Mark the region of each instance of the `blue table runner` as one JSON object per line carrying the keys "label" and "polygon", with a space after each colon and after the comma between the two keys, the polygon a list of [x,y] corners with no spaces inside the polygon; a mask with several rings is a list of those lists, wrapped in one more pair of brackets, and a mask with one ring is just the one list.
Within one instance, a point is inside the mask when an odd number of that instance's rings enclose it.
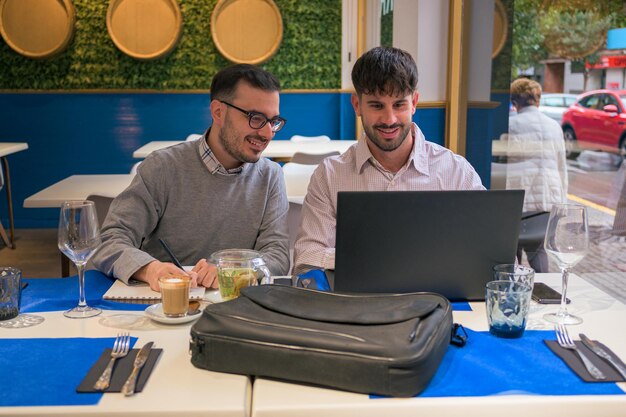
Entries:
{"label": "blue table runner", "polygon": [[[608,382],[604,383],[600,382],[586,383],[581,379],[559,358],[544,344],[543,339],[555,340],[555,331],[526,331],[521,339],[504,339],[496,337],[487,332],[478,332],[466,328],[469,337],[466,346],[461,348],[450,345],[438,370],[428,386],[418,397],[436,397],[485,396],[523,394],[532,395],[616,395],[625,393],[614,383]],[[382,398],[377,395],[370,398]]]}
{"label": "blue table runner", "polygon": [[[115,338],[38,338],[36,339],[0,339],[0,367],[2,374],[0,381],[0,406],[76,406],[97,404],[102,397],[103,393],[77,393],[76,389],[91,367],[98,359],[105,348],[111,348]],[[131,339],[132,346],[138,341],[136,337]]]}
{"label": "blue table runner", "polygon": [[[22,291],[20,313],[30,313],[54,311],[65,311],[77,306],[79,294],[78,276],[66,278],[43,278],[23,279],[29,285]],[[115,280],[93,269],[85,273],[85,294],[88,305],[107,310],[123,310],[142,311],[146,309],[148,305],[126,303],[101,299]]]}

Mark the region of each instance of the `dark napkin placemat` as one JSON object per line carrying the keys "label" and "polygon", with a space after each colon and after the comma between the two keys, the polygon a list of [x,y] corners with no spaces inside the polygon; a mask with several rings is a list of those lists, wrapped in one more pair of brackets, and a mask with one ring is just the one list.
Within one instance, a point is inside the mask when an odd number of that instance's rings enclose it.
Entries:
{"label": "dark napkin placemat", "polygon": [[[582,352],[606,377],[606,379],[600,380],[593,378],[587,370],[576,352],[563,348],[554,340],[543,340],[553,352],[566,363],[568,367],[578,375],[584,382],[622,382],[626,381],[609,363],[598,356],[591,350],[584,345],[581,341],[574,341],[575,344]],[[619,361],[620,359],[608,348],[604,345],[596,341],[597,344]]]}
{"label": "dark napkin placemat", "polygon": [[[114,366],[109,388],[103,391],[96,390],[92,388],[106,367],[111,357],[111,348],[106,348],[98,360],[91,368],[85,377],[76,389],[78,393],[107,392],[120,392],[123,385],[132,372],[134,360],[140,349],[132,349],[125,357],[117,359]],[[138,377],[135,392],[141,392],[147,381],[163,349],[152,348],[150,352],[148,359],[140,371]]]}

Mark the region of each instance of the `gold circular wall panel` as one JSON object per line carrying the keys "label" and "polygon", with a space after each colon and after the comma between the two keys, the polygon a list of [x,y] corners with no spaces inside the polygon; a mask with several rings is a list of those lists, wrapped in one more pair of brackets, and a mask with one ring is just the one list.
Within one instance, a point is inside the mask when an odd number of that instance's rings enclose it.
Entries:
{"label": "gold circular wall panel", "polygon": [[71,0],[0,0],[0,33],[8,45],[18,53],[30,58],[45,58],[53,56],[63,51],[69,44],[74,33],[75,15],[75,10]]}
{"label": "gold circular wall panel", "polygon": [[283,26],[279,9],[272,0],[220,0],[214,8],[211,19],[211,32],[214,43],[221,54],[230,61],[237,63],[257,64],[266,61],[273,56],[278,49],[282,40]]}
{"label": "gold circular wall panel", "polygon": [[508,31],[508,20],[506,8],[500,0],[496,0],[495,3],[494,26],[493,31],[493,40],[492,59],[496,57],[502,50],[507,41]]}
{"label": "gold circular wall panel", "polygon": [[168,54],[176,47],[182,30],[182,18],[179,6],[176,0],[110,0],[106,20],[108,33],[117,48],[127,55],[137,59],[147,60],[159,58]]}

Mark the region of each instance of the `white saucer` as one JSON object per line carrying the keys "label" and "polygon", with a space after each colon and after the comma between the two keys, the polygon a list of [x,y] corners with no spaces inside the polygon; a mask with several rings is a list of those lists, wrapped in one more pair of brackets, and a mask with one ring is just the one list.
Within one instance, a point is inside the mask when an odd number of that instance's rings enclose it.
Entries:
{"label": "white saucer", "polygon": [[224,301],[221,296],[220,293],[219,289],[214,290],[208,289],[207,289],[204,295],[203,300],[208,302],[211,303],[220,303]]}
{"label": "white saucer", "polygon": [[188,315],[181,317],[168,317],[164,315],[162,307],[162,302],[157,304],[151,305],[145,310],[145,314],[152,319],[158,322],[166,324],[180,324],[189,322],[193,321],[201,317],[201,312],[193,315]]}

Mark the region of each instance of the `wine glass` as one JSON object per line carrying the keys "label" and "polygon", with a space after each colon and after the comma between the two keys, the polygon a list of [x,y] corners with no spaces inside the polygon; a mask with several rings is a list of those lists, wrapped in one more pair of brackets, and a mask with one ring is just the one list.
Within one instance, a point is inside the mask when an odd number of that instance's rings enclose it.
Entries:
{"label": "wine glass", "polygon": [[58,235],[58,246],[61,252],[67,256],[77,267],[79,282],[79,301],[77,306],[65,312],[65,316],[71,318],[86,318],[95,316],[101,313],[100,309],[88,306],[86,302],[84,284],[84,272],[85,264],[101,243],[99,225],[95,206],[92,201],[66,201],[61,205]]}
{"label": "wine glass", "polygon": [[548,222],[544,246],[546,251],[557,263],[562,273],[562,288],[560,308],[556,313],[544,314],[544,319],[550,322],[573,325],[582,323],[582,318],[569,314],[566,305],[566,295],[568,283],[569,270],[579,262],[587,254],[589,242],[586,207],[576,204],[555,204],[552,208]]}

